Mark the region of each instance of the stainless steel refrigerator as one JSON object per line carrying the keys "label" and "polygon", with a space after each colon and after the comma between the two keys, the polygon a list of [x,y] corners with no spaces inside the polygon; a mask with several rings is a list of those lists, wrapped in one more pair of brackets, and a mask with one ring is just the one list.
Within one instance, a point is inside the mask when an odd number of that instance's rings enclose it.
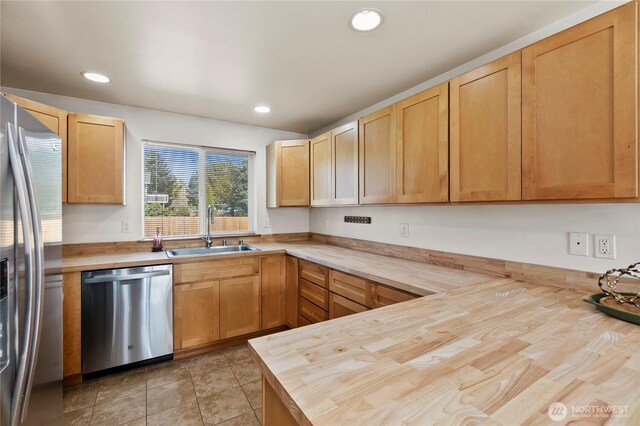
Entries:
{"label": "stainless steel refrigerator", "polygon": [[0,257],[1,272],[0,297],[0,426],[29,425],[51,425],[62,424],[62,293],[61,256],[62,241],[61,174],[62,146],[60,138],[27,112],[4,97],[0,96]]}

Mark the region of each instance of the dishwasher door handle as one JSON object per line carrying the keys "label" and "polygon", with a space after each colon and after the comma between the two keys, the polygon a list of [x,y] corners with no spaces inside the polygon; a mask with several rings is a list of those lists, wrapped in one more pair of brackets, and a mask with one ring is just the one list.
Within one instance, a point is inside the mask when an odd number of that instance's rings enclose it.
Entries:
{"label": "dishwasher door handle", "polygon": [[170,275],[170,270],[163,270],[159,271],[155,271],[142,273],[123,275],[108,275],[96,276],[91,278],[87,278],[83,281],[88,284],[104,283],[108,282],[121,281],[125,281],[142,279],[160,276]]}

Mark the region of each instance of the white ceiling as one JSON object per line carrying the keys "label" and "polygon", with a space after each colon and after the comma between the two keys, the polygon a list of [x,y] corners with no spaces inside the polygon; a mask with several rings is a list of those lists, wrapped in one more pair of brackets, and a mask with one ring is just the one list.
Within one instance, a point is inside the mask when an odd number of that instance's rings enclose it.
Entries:
{"label": "white ceiling", "polygon": [[[591,5],[595,1],[439,1],[331,2],[309,1],[287,2],[264,1],[254,2],[61,2],[1,1],[1,85],[6,86],[193,115],[299,132],[306,134],[433,77]],[[385,20],[381,28],[369,33],[357,33],[347,26],[349,15],[365,7],[376,7],[384,12]],[[86,81],[79,74],[85,70],[102,72],[112,78],[112,84],[100,85]],[[258,103],[272,106],[271,114],[259,115],[252,110]]]}

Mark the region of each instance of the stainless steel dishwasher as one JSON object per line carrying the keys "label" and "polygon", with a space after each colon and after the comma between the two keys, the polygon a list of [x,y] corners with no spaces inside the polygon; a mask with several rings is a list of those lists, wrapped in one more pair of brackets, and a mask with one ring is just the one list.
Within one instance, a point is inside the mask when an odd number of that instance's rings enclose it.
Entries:
{"label": "stainless steel dishwasher", "polygon": [[96,372],[105,373],[125,366],[138,365],[173,358],[173,338],[172,265],[152,266],[82,272],[82,375],[91,375]]}

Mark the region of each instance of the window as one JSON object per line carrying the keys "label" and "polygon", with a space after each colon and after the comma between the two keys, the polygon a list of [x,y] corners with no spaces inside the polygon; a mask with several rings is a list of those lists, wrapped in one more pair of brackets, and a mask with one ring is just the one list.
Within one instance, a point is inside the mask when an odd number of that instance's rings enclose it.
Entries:
{"label": "window", "polygon": [[210,225],[212,234],[225,234],[248,233],[252,231],[252,204],[251,200],[252,188],[250,177],[254,153],[242,151],[161,144],[144,140],[144,237],[153,237],[158,227],[164,236],[176,236],[187,237],[206,233],[207,223],[206,211],[209,204],[214,207],[214,220]]}

